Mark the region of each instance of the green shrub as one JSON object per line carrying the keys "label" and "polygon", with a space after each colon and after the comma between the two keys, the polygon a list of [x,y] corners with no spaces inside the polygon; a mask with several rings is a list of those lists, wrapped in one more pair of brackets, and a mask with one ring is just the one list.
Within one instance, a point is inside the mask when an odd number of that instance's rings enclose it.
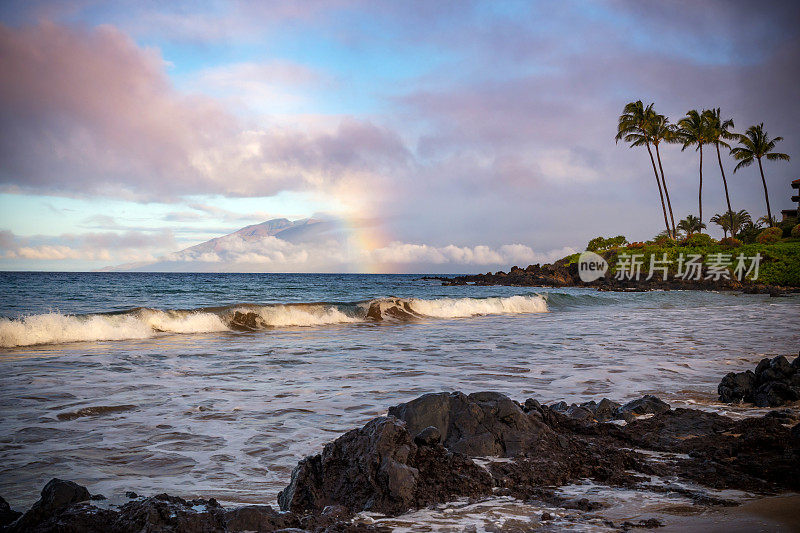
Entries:
{"label": "green shrub", "polygon": [[800,238],[800,224],[796,224],[792,229],[789,236],[793,237]]}
{"label": "green shrub", "polygon": [[798,219],[790,217],[785,220],[781,222],[778,226],[782,231],[782,237],[787,238],[791,236],[791,232],[794,227],[798,224]]}
{"label": "green shrub", "polygon": [[743,242],[738,239],[733,237],[727,237],[720,240],[718,244],[731,247],[737,247],[742,246]]}
{"label": "green shrub", "polygon": [[696,233],[688,236],[680,243],[684,246],[707,246],[712,244],[715,242],[709,235],[700,233]]}
{"label": "green shrub", "polygon": [[755,243],[758,236],[762,230],[761,226],[750,222],[744,224],[739,232],[736,237],[744,243],[749,244]]}
{"label": "green shrub", "polygon": [[771,227],[763,230],[758,236],[756,240],[758,243],[765,244],[770,244],[778,242],[783,236],[783,232],[781,228],[777,227]]}
{"label": "green shrub", "polygon": [[669,237],[665,235],[658,235],[652,242],[654,245],[663,247],[666,246],[674,246],[675,241]]}

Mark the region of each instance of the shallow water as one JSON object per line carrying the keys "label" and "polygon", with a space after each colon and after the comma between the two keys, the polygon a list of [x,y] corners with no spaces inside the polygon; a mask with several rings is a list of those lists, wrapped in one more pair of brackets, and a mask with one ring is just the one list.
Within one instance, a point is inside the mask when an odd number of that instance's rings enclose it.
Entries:
{"label": "shallow water", "polygon": [[[324,302],[355,317],[352,321],[298,327],[263,324],[255,331],[232,331],[224,320],[218,331],[174,334],[153,329],[138,338],[45,344],[0,348],[0,493],[17,508],[27,508],[50,477],[71,479],[87,486],[91,492],[119,498],[126,489],[147,495],[165,491],[182,496],[215,496],[219,501],[273,503],[298,460],[344,432],[386,412],[388,407],[428,392],[498,390],[518,399],[582,401],[607,397],[620,401],[653,392],[672,402],[691,402],[715,409],[715,388],[724,372],[749,368],[764,355],[796,353],[800,342],[800,298],[692,292],[600,293],[590,290],[460,286],[448,287],[413,276],[304,275],[12,274],[1,274],[0,337],[28,322],[45,328],[51,341],[70,337],[51,334],[60,327],[97,326],[90,321],[122,316],[142,321],[134,310],[200,310],[222,316],[235,308],[275,309],[276,304]],[[357,303],[388,297],[426,300],[416,306],[414,316],[373,320],[356,313]],[[487,306],[485,299],[516,297],[545,302],[542,307]],[[487,314],[466,317],[465,307]],[[432,308],[449,310],[427,317]],[[47,313],[52,319],[27,316]]]}

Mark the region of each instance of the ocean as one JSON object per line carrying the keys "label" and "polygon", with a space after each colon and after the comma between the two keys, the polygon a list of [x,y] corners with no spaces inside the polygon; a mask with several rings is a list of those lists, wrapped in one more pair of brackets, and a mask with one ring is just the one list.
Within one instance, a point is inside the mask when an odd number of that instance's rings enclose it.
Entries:
{"label": "ocean", "polygon": [[288,484],[291,471],[301,457],[321,451],[323,444],[387,411],[388,407],[429,392],[498,390],[521,402],[530,397],[544,402],[612,399],[620,402],[652,392],[674,405],[692,405],[727,413],[735,409],[716,402],[716,386],[725,372],[745,370],[766,355],[797,353],[800,342],[800,298],[705,292],[602,293],[590,289],[444,285],[412,275],[59,273],[0,273],[0,495],[21,510],[35,501],[43,485],[53,477],[73,480],[118,502],[128,490],[147,495],[164,492],[186,497],[215,497],[222,502],[275,503],[276,494]]}

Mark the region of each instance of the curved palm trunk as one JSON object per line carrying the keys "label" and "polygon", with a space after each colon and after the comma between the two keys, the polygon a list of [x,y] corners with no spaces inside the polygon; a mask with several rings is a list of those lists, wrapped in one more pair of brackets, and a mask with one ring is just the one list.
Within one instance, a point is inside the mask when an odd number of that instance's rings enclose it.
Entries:
{"label": "curved palm trunk", "polygon": [[658,172],[656,168],[655,160],[652,153],[649,143],[646,146],[648,150],[650,157],[659,192],[664,218],[667,234],[671,236],[671,232],[669,222],[667,218],[667,212],[666,208],[663,194]]}
{"label": "curved palm trunk", "polygon": [[770,227],[774,227],[773,222],[769,201],[766,181],[765,180],[763,169],[761,161],[761,158],[758,158],[759,169],[760,171],[762,182],[764,189],[767,211]]}
{"label": "curved palm trunk", "polygon": [[699,177],[699,219],[700,232],[702,232],[702,190],[703,176],[702,169],[703,159],[703,155],[702,144],[699,147],[700,154]]}
{"label": "curved palm trunk", "polygon": [[721,160],[720,152],[718,143],[716,143],[716,148],[718,159],[718,161],[723,181],[726,199],[728,210],[730,217],[731,229],[732,237],[735,237],[733,230],[734,224],[734,216],[730,201],[729,196],[726,178]]}
{"label": "curved palm trunk", "polygon": [[660,157],[659,145],[655,143],[657,162],[658,160],[658,165],[661,175],[661,180],[666,201],[669,212],[670,219],[672,227],[672,233],[673,239],[676,238],[677,233],[672,209],[664,174],[663,168]]}

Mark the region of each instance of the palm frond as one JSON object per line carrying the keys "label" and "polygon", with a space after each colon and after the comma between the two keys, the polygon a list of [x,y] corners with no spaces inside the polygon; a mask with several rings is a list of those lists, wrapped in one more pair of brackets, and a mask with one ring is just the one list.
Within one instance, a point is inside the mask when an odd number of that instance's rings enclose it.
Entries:
{"label": "palm frond", "polygon": [[790,160],[790,156],[784,153],[768,153],[765,157],[769,160],[783,160],[788,161]]}
{"label": "palm frond", "polygon": [[747,159],[743,160],[737,164],[734,168],[733,172],[735,173],[741,168],[747,167],[751,165],[753,163],[754,159],[750,158],[752,159]]}

